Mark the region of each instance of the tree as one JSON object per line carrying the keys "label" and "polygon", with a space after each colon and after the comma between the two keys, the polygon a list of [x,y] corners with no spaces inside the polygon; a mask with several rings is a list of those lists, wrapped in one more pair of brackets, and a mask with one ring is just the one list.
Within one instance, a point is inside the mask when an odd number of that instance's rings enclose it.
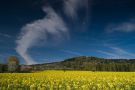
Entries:
{"label": "tree", "polygon": [[17,72],[19,69],[19,61],[16,56],[10,56],[8,59],[8,71],[11,72]]}
{"label": "tree", "polygon": [[0,73],[4,71],[1,70],[3,70],[3,66],[4,65],[0,64]]}

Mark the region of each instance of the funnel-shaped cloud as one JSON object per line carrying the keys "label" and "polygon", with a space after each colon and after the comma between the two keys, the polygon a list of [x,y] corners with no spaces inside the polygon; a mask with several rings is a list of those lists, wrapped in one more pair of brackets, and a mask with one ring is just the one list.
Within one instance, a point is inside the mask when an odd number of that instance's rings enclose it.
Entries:
{"label": "funnel-shaped cloud", "polygon": [[28,49],[29,49],[34,46],[38,44],[41,41],[39,40],[44,40],[45,42],[46,43],[47,43],[48,37],[48,35],[50,39],[50,35],[52,39],[57,40],[58,38],[58,40],[66,36],[68,36],[68,31],[67,27],[66,27],[64,22],[60,16],[50,7],[46,7],[44,8],[43,9],[43,10],[47,15],[42,19],[37,20],[31,23],[27,24],[23,27],[22,28],[22,29],[17,41],[16,40],[17,44],[16,51],[22,56],[27,64],[36,64],[36,63],[28,53]]}

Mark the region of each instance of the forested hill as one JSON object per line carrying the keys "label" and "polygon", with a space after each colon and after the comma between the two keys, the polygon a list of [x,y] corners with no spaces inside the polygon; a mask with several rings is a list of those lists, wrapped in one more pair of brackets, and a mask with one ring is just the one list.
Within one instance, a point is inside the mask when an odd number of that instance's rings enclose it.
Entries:
{"label": "forested hill", "polygon": [[49,69],[56,70],[83,70],[98,71],[135,71],[135,59],[106,59],[94,57],[90,57],[83,56],[79,57],[72,58],[59,62],[58,62],[43,64],[31,65],[34,71],[35,70],[51,70]]}

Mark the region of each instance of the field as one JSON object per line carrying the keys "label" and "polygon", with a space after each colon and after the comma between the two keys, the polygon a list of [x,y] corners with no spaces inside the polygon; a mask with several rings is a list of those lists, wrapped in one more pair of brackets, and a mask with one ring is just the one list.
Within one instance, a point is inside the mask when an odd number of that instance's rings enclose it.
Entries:
{"label": "field", "polygon": [[43,72],[25,73],[1,73],[0,76],[0,90],[135,90],[135,72],[99,72],[81,71],[44,71]]}

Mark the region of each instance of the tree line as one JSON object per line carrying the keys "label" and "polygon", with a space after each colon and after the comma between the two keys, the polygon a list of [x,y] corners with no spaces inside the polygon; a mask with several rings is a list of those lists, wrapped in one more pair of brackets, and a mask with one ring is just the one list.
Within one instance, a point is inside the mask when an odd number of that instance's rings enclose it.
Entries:
{"label": "tree line", "polygon": [[64,61],[60,63],[63,64],[65,69],[68,69],[66,68],[73,70],[71,69],[76,70],[82,70],[97,71],[135,71],[135,59],[108,59],[93,57],[88,57],[84,56],[82,57],[72,58]]}
{"label": "tree line", "polygon": [[135,71],[135,59],[108,59],[93,57],[88,57],[84,56],[78,57],[67,59],[63,61],[59,62],[47,63],[43,64],[29,65],[19,65],[19,60],[16,56],[12,56],[8,58],[7,63],[8,64],[0,64],[0,72],[27,72],[34,71],[51,70],[79,70],[96,71],[124,71],[128,72]]}

